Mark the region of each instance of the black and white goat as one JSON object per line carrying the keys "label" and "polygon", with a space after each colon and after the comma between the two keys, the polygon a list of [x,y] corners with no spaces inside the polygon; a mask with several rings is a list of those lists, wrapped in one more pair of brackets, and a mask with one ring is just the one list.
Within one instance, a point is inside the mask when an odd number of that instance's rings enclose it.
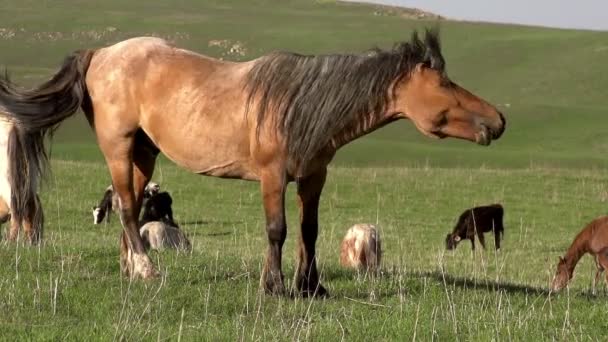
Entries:
{"label": "black and white goat", "polygon": [[[110,221],[110,215],[112,211],[117,211],[119,208],[119,200],[118,195],[114,193],[112,185],[109,185],[106,189],[102,198],[98,205],[92,208],[94,224],[100,224],[105,218],[107,223],[111,222]],[[145,188],[144,193],[144,201],[157,194],[160,192],[160,185],[154,182],[150,182]]]}

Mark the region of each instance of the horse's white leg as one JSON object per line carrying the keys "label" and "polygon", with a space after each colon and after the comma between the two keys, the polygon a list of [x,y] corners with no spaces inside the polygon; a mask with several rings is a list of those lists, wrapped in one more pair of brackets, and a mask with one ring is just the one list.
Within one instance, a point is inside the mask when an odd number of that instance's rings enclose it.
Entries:
{"label": "horse's white leg", "polygon": [[[13,124],[5,120],[0,120],[0,222],[3,223],[9,219],[10,213],[11,190],[9,176],[9,168],[8,145],[9,135],[12,128],[13,128]],[[13,240],[17,238],[19,226],[17,221],[16,226],[17,231],[13,231],[15,224],[11,223],[11,228],[8,234],[8,239]]]}

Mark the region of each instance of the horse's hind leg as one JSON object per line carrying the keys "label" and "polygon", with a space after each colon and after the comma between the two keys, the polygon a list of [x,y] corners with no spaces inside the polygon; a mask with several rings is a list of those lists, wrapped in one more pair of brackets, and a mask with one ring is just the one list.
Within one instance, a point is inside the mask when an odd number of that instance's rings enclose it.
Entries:
{"label": "horse's hind leg", "polygon": [[[123,231],[121,238],[121,268],[123,272],[132,278],[140,277],[145,279],[154,277],[158,274],[146,252],[141,238],[139,234],[138,219],[139,208],[137,203],[143,196],[143,187],[138,184],[136,190],[134,184],[135,177],[138,183],[143,183],[141,178],[133,176],[141,172],[138,165],[146,164],[140,161],[139,150],[134,148],[135,142],[135,133],[111,138],[106,135],[98,135],[99,144],[104,155],[110,171],[114,190],[118,194],[120,201],[119,210]],[[138,156],[136,165],[134,157],[135,152]],[[139,191],[137,196],[135,190]]]}
{"label": "horse's hind leg", "polygon": [[14,215],[11,215],[9,232],[8,232],[7,236],[7,240],[10,241],[16,241],[18,238],[21,225],[19,221],[17,221]]}
{"label": "horse's hind leg", "polygon": [[[154,172],[156,159],[159,153],[158,149],[148,138],[143,131],[139,130],[136,135],[133,151],[133,182],[136,201],[136,216],[139,217],[144,197],[144,191]],[[171,217],[172,219],[172,214],[170,211]]]}
{"label": "horse's hind leg", "polygon": [[268,248],[260,282],[266,293],[272,294],[283,295],[285,291],[282,269],[282,247],[286,238],[287,230],[285,216],[285,198],[286,184],[285,175],[280,172],[264,171],[261,180],[261,184],[266,220],[266,228],[268,239]]}
{"label": "horse's hind leg", "polygon": [[320,172],[303,180],[299,180],[297,184],[298,198],[298,203],[300,207],[300,211],[301,233],[299,241],[299,257],[295,283],[296,288],[302,296],[323,296],[327,295],[327,291],[319,282],[319,277],[316,262],[315,246],[318,233],[318,209],[319,201],[326,177],[326,168]]}
{"label": "horse's hind leg", "polygon": [[39,243],[42,239],[43,231],[43,211],[39,196],[37,194],[31,204],[30,202],[27,214],[22,223],[25,235],[29,243],[34,245]]}

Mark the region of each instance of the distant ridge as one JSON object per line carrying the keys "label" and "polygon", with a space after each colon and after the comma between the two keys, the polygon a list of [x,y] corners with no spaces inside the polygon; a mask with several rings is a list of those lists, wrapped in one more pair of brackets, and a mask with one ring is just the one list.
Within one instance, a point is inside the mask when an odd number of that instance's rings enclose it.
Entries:
{"label": "distant ridge", "polygon": [[443,16],[430,12],[415,8],[412,8],[397,6],[386,5],[362,1],[354,0],[339,0],[339,2],[346,3],[354,5],[359,5],[369,7],[373,9],[373,15],[378,16],[394,16],[401,17],[405,19],[434,20],[443,20],[448,19]]}

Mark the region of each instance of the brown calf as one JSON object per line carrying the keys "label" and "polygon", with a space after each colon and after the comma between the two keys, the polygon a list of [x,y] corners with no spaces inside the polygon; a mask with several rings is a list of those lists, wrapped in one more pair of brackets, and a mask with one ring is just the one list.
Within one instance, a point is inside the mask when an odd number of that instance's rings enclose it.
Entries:
{"label": "brown calf", "polygon": [[495,238],[495,246],[496,250],[500,250],[500,242],[504,234],[503,220],[504,210],[500,204],[494,204],[492,205],[476,207],[465,210],[460,216],[458,221],[451,234],[448,234],[446,238],[446,249],[451,250],[456,248],[459,242],[465,239],[469,239],[472,245],[472,249],[475,250],[475,236],[476,234],[483,248],[485,249],[485,244],[484,233],[493,231]]}

